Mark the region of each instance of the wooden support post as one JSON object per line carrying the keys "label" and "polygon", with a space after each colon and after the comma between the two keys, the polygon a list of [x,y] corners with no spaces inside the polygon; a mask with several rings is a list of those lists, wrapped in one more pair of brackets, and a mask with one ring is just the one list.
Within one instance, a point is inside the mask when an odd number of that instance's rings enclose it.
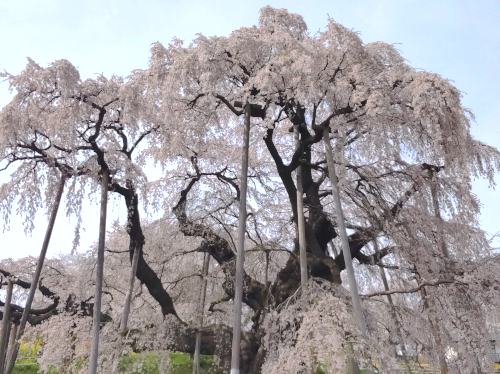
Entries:
{"label": "wooden support post", "polygon": [[[323,132],[323,137],[327,162],[329,177],[332,188],[332,193],[339,231],[339,234],[341,238],[342,248],[348,276],[348,282],[356,320],[358,327],[365,338],[367,337],[365,321],[362,312],[361,303],[353,269],[352,260],[349,243],[345,226],[345,221],[341,205],[340,196],[338,188],[338,184],[333,157],[333,153],[330,141],[329,128],[325,128]],[[349,345],[348,365],[350,374],[356,374],[360,373],[359,367],[353,357],[353,350],[351,345]]]}
{"label": "wooden support post", "polygon": [[14,357],[14,362],[11,370],[13,369],[15,362],[16,357],[17,359],[17,351],[15,357],[13,352],[16,347],[16,340],[18,328],[18,324],[14,323],[11,323],[10,337],[8,339],[8,347],[6,360],[5,365],[5,373],[8,373],[9,366],[7,361],[10,357]]}
{"label": "wooden support post", "polygon": [[[441,251],[444,258],[449,258],[449,253],[444,236],[443,220],[441,216],[438,197],[437,196],[437,183],[435,175],[431,175],[431,187],[430,185],[434,213],[439,222],[439,232],[440,236],[439,241]],[[442,341],[438,325],[438,318],[431,313],[429,319],[438,350],[438,355],[441,374],[448,374],[448,369],[445,354],[445,347],[443,347]],[[429,306],[427,299],[427,292],[424,287],[422,290],[425,299],[424,306],[427,302],[427,307]]]}
{"label": "wooden support post", "polygon": [[[399,320],[397,316],[396,309],[392,299],[392,295],[388,294],[387,297],[391,310],[391,315],[394,321],[401,348],[402,356],[408,371],[411,373],[411,369],[406,353],[406,348],[404,344],[403,338],[401,333],[402,327]],[[385,270],[382,266],[379,266],[379,271],[381,276],[385,291],[389,291],[389,287],[386,275]],[[375,252],[379,251],[378,243],[377,239],[374,239],[373,242]]]}
{"label": "wooden support post", "polygon": [[354,353],[353,348],[351,343],[348,343],[348,359],[347,357],[348,365],[348,373],[351,374],[360,374],[361,372],[357,363],[355,359],[354,358]]}
{"label": "wooden support post", "polygon": [[16,360],[20,345],[20,341],[23,335],[29,315],[37,287],[38,288],[41,273],[48,248],[55,221],[65,185],[66,177],[62,174],[56,197],[51,212],[44,240],[35,271],[32,280],[22,316],[17,331],[16,339],[12,340],[12,349],[9,349],[5,373],[9,374],[12,372]]}
{"label": "wooden support post", "polygon": [[246,208],[247,186],[249,143],[249,138],[251,109],[250,104],[247,103],[244,108],[244,122],[243,141],[242,158],[241,177],[240,196],[239,213],[238,232],[235,287],[234,308],[233,334],[232,345],[231,374],[240,374],[240,369],[241,325],[243,286],[244,266],[244,245],[246,226]]}
{"label": "wooden support post", "polygon": [[133,256],[132,263],[132,267],[129,282],[129,287],[126,298],[120,324],[120,332],[123,336],[127,330],[128,319],[130,312],[132,297],[134,286],[137,269],[141,249],[136,245]]}
{"label": "wooden support post", "polygon": [[102,170],[100,222],[99,236],[96,271],[96,279],[94,303],[92,334],[92,340],[90,362],[89,361],[90,374],[97,374],[98,358],[98,350],[100,326],[101,314],[102,290],[103,279],[104,257],[106,226],[108,191],[109,170]]}
{"label": "wooden support post", "polygon": [[204,252],[204,259],[202,271],[202,278],[200,294],[199,305],[199,320],[198,327],[196,335],[196,340],[194,357],[193,366],[193,374],[200,374],[200,353],[202,332],[201,331],[203,327],[204,313],[206,295],[207,281],[208,272],[209,268],[210,256],[208,252]]}
{"label": "wooden support post", "polygon": [[7,331],[7,336],[5,346],[4,356],[3,369],[4,371],[1,373],[5,373],[7,368],[6,365],[9,351],[12,347],[11,342],[15,341],[17,329],[17,325],[13,322],[9,320]]}
{"label": "wooden support post", "polygon": [[330,243],[330,247],[336,259],[336,257],[340,254],[337,251],[337,250],[332,240],[331,242],[330,240],[329,245]]}
{"label": "wooden support post", "polygon": [[431,193],[433,206],[435,215],[439,222],[440,228],[439,226],[440,242],[441,252],[445,258],[449,258],[449,253],[444,236],[443,220],[440,212],[439,201],[437,195],[437,184],[436,177],[433,175],[431,179]]}
{"label": "wooden support post", "polygon": [[5,363],[6,353],[9,337],[10,319],[10,314],[11,304],[13,285],[12,280],[9,278],[8,280],[6,297],[4,309],[2,323],[2,329],[0,339],[0,374],[4,374]]}
{"label": "wooden support post", "polygon": [[363,336],[367,338],[366,326],[362,311],[361,302],[355,277],[350,250],[349,242],[345,225],[345,220],[341,204],[338,186],[338,181],[336,176],[332,150],[328,128],[325,127],[323,134],[324,143],[330,181],[331,181],[333,199],[337,217],[337,222],[342,244],[342,248],[348,277],[348,281],[354,310],[355,318],[359,328]]}
{"label": "wooden support post", "polygon": [[[302,172],[302,168],[300,164],[297,168],[297,211],[299,246],[300,271],[301,275],[301,285],[304,286],[307,282],[308,278],[307,261],[306,246],[305,227],[305,223],[303,203],[303,193]],[[301,146],[300,139],[299,127],[294,125],[294,131],[295,143],[298,150]]]}

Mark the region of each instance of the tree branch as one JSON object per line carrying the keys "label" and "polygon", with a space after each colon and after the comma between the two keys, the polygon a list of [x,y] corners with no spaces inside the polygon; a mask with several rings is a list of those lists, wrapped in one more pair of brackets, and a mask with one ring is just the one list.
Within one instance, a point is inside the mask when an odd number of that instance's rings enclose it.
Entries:
{"label": "tree branch", "polygon": [[383,291],[371,293],[370,294],[360,295],[361,297],[366,298],[377,296],[383,296],[395,294],[406,293],[414,293],[420,291],[423,287],[432,286],[437,286],[443,284],[450,284],[455,283],[455,280],[446,279],[444,280],[440,280],[433,282],[424,282],[420,284],[416,287],[408,290],[397,290]]}

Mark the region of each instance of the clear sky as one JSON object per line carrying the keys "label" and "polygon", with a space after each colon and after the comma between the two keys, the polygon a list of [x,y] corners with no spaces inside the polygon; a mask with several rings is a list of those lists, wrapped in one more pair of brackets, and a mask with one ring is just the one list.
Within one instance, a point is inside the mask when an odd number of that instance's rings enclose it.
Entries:
{"label": "clear sky", "polygon": [[[401,43],[398,47],[411,66],[436,73],[453,80],[458,88],[464,92],[463,104],[475,113],[477,124],[472,124],[472,133],[475,138],[500,149],[500,141],[498,121],[500,117],[500,0],[471,1],[467,0],[389,0],[262,1],[213,0],[209,1],[123,0],[89,0],[85,1],[59,0],[1,0],[0,5],[0,69],[16,74],[24,69],[27,55],[43,66],[55,60],[66,58],[79,68],[82,78],[92,77],[96,73],[126,75],[133,69],[147,68],[150,44],[157,41],[167,44],[175,36],[189,43],[198,32],[208,36],[226,36],[236,29],[257,24],[260,8],[267,5],[288,10],[302,15],[312,33],[325,27],[328,15],[348,28],[359,31],[364,42],[383,41],[389,43]],[[25,237],[21,220],[11,219],[11,230],[0,234],[0,258],[37,255],[41,246],[47,219],[40,213],[32,236]],[[484,205],[481,216],[482,228],[491,233],[500,231],[500,191],[491,189],[485,181],[475,181],[472,187]],[[49,250],[50,254],[70,251],[74,226],[60,213]],[[81,251],[98,238],[98,206],[85,207]],[[0,108],[10,101],[7,83],[0,83]],[[109,212],[110,220],[116,219],[123,208],[117,205]],[[0,182],[9,176],[0,175]]]}

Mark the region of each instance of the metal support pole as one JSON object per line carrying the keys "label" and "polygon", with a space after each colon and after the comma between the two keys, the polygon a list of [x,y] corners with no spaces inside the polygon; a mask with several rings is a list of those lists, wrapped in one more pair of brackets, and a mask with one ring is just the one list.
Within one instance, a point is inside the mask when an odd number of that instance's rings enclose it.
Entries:
{"label": "metal support pole", "polygon": [[247,186],[249,143],[250,120],[251,112],[250,104],[247,103],[244,108],[244,123],[243,140],[240,195],[238,233],[236,268],[234,307],[233,336],[232,345],[231,374],[240,374],[240,357],[241,333],[242,297],[243,292],[244,260],[244,245],[246,226],[246,208]]}
{"label": "metal support pole", "polygon": [[9,337],[8,332],[10,325],[10,316],[11,302],[13,286],[12,280],[9,278],[8,280],[6,297],[4,309],[2,323],[2,329],[0,339],[0,374],[4,374],[5,360],[6,356],[7,344]]}
{"label": "metal support pole", "polygon": [[338,180],[335,171],[335,167],[333,157],[333,153],[330,141],[329,129],[325,127],[323,134],[324,143],[329,175],[331,183],[333,199],[337,217],[337,222],[342,244],[342,248],[348,277],[348,281],[354,310],[355,318],[359,328],[363,336],[367,337],[366,327],[363,315],[360,298],[354,272],[347,233],[345,225],[345,220],[341,204],[338,186]]}
{"label": "metal support pole", "polygon": [[[297,168],[297,214],[298,226],[299,248],[300,267],[301,279],[301,284],[302,286],[306,284],[308,279],[307,261],[306,248],[305,225],[304,211],[303,206],[303,193],[302,172],[302,168],[300,164]],[[294,131],[295,143],[298,150],[301,146],[300,139],[299,126],[294,126]]]}
{"label": "metal support pole", "polygon": [[55,221],[65,185],[66,177],[62,175],[56,197],[51,212],[44,240],[35,271],[32,280],[22,316],[18,327],[15,341],[12,341],[12,349],[9,349],[5,373],[9,374],[12,372],[16,360],[20,345],[19,341],[20,341],[23,335],[33,301],[40,279],[41,272],[48,248]]}
{"label": "metal support pole", "polygon": [[108,193],[108,186],[109,172],[107,169],[102,171],[100,222],[99,237],[97,258],[96,277],[94,304],[91,353],[89,365],[90,369],[90,374],[97,374],[98,354],[98,350],[100,326],[101,314],[102,290],[103,279],[104,257],[105,238],[106,230],[106,221]]}
{"label": "metal support pole", "polygon": [[210,257],[209,253],[205,251],[202,273],[202,281],[200,295],[200,305],[199,303],[200,311],[198,329],[196,335],[196,340],[194,357],[193,364],[193,374],[200,374],[200,357],[201,340],[202,334],[201,329],[203,328],[204,312],[206,295],[207,281]]}

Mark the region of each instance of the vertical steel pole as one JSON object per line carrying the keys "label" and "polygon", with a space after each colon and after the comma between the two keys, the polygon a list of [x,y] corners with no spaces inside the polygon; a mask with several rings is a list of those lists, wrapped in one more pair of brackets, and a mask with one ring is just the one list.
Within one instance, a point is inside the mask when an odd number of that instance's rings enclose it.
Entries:
{"label": "vertical steel pole", "polygon": [[93,318],[91,355],[89,364],[90,370],[90,374],[97,374],[99,336],[101,315],[102,289],[103,279],[104,257],[106,226],[107,203],[109,171],[107,169],[102,171],[101,203],[100,216],[100,224],[99,235],[98,252],[96,272],[96,279]]}
{"label": "vertical steel pole", "polygon": [[23,313],[18,327],[15,341],[12,341],[12,349],[9,349],[9,354],[7,360],[7,364],[5,372],[9,374],[12,372],[16,360],[20,345],[19,341],[20,341],[24,332],[35,293],[39,283],[41,273],[48,248],[55,221],[62,196],[66,179],[65,175],[62,175],[59,187],[50,216],[49,221],[41,251],[38,260],[34,275],[33,276]]}
{"label": "vertical steel pole", "polygon": [[12,280],[9,278],[8,280],[6,297],[4,309],[2,323],[2,330],[0,340],[0,374],[4,374],[5,360],[6,356],[7,344],[9,336],[8,334],[10,325],[10,316],[11,302],[13,286]]}
{"label": "vertical steel pole", "polygon": [[235,286],[234,309],[233,334],[232,345],[231,374],[240,374],[240,356],[241,334],[242,298],[243,291],[244,259],[244,243],[246,227],[246,204],[249,144],[249,137],[251,109],[250,104],[246,103],[244,110],[244,123],[243,140],[242,159],[241,176],[240,199],[239,212],[238,233]]}
{"label": "vertical steel pole", "polygon": [[[306,284],[308,279],[307,262],[306,247],[305,226],[305,222],[303,204],[303,193],[302,172],[302,168],[300,164],[297,168],[297,214],[298,226],[299,248],[300,269],[301,277],[301,284],[302,286]],[[301,146],[299,128],[296,124],[294,127],[294,131],[295,143],[298,150]],[[302,154],[300,158],[302,160]]]}
{"label": "vertical steel pole", "polygon": [[366,327],[363,315],[360,298],[354,272],[347,233],[345,225],[345,220],[341,204],[338,186],[338,180],[335,171],[335,167],[333,157],[333,153],[330,141],[329,129],[326,126],[323,132],[323,136],[329,175],[332,187],[332,194],[337,217],[337,222],[341,239],[344,258],[348,277],[348,281],[354,310],[355,318],[359,328],[365,338],[367,336]]}
{"label": "vertical steel pole", "polygon": [[196,334],[196,340],[194,357],[193,364],[193,374],[200,374],[200,360],[201,336],[202,335],[201,330],[203,326],[205,304],[207,283],[207,279],[209,266],[210,256],[208,252],[205,252],[202,273],[202,281],[200,293],[200,303],[199,305],[200,311],[198,327],[198,330]]}

